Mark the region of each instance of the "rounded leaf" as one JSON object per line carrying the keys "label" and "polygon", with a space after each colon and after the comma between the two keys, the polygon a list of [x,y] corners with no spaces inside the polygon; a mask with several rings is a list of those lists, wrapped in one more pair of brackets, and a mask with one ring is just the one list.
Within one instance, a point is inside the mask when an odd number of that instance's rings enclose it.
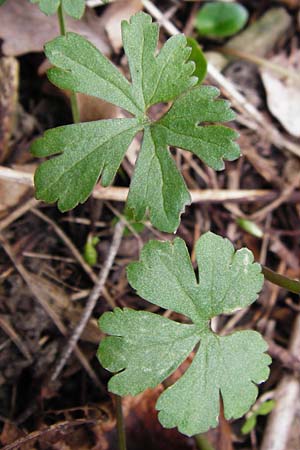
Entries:
{"label": "rounded leaf", "polygon": [[214,2],[205,5],[201,8],[196,17],[195,27],[201,35],[211,37],[228,37],[240,31],[248,20],[248,11],[241,5],[236,3]]}
{"label": "rounded leaf", "polygon": [[197,76],[198,80],[197,84],[201,84],[204,79],[205,79],[207,71],[207,62],[203,52],[200,46],[196,40],[190,37],[187,37],[187,43],[188,47],[190,47],[192,51],[189,57],[189,61],[193,61],[195,64],[195,69],[193,73],[194,76]]}

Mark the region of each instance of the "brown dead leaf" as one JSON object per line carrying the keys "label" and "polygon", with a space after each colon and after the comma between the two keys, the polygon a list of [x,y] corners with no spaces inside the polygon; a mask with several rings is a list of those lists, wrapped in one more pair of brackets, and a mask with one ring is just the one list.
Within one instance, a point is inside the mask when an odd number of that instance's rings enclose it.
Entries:
{"label": "brown dead leaf", "polygon": [[[267,103],[270,111],[273,115],[291,135],[300,138],[300,83],[291,78],[287,78],[283,79],[276,74],[265,69],[261,69],[261,75],[267,96]],[[300,63],[299,65],[300,55],[300,49],[296,58],[297,64],[293,64],[283,55],[277,56],[271,60],[295,73],[299,73]]]}
{"label": "brown dead leaf", "polygon": [[[148,389],[142,393],[134,397],[129,396],[122,399],[125,424],[127,445],[129,450],[196,450],[195,440],[183,435],[175,429],[164,429],[157,419],[158,412],[154,409],[158,397],[163,390],[163,386],[159,385],[154,389]],[[117,440],[116,420],[111,419],[105,422],[101,422],[93,428],[97,443],[92,450],[114,450],[118,449]]]}
{"label": "brown dead leaf", "polygon": [[158,414],[155,408],[156,400],[163,390],[162,384],[157,387],[154,389],[148,389],[141,394],[135,397],[126,397],[124,400],[124,412],[126,419],[126,428],[128,447],[132,450],[184,450],[196,450],[195,442],[193,438],[188,438],[177,431],[177,429],[164,429],[158,420]]}
{"label": "brown dead leaf", "polygon": [[139,11],[143,8],[141,0],[122,0],[108,6],[101,18],[101,22],[105,28],[114,51],[118,53],[122,47],[121,26],[121,20],[128,20],[131,16]]}
{"label": "brown dead leaf", "polygon": [[14,57],[4,57],[0,59],[0,163],[2,163],[7,157],[9,153],[9,143],[11,135],[14,129],[15,123],[19,81],[19,63]]}
{"label": "brown dead leaf", "polygon": [[98,120],[103,119],[110,119],[115,117],[120,116],[120,111],[118,107],[98,98],[82,94],[77,94],[78,103],[80,114],[80,121],[83,122]]}
{"label": "brown dead leaf", "polygon": [[[32,4],[27,0],[8,0],[1,6],[0,23],[0,36],[4,41],[2,48],[4,55],[16,56],[32,52],[39,52],[43,51],[44,44],[60,34],[57,17],[55,15],[51,16],[47,16],[42,13],[36,4]],[[79,21],[66,17],[67,30],[81,34],[89,40],[104,54],[109,55],[110,49],[103,29],[100,25],[100,20],[93,10],[88,9],[83,19]]]}

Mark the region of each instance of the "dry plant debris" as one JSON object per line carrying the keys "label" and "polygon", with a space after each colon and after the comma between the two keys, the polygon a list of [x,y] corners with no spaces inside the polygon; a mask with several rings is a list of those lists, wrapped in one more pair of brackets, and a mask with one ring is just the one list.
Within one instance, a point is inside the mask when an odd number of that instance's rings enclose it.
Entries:
{"label": "dry plant debris", "polygon": [[[135,224],[130,222],[122,239],[100,298],[92,313],[84,316],[87,301],[109,254],[116,221],[121,218],[136,155],[135,149],[122,163],[113,187],[94,189],[91,200],[63,216],[56,208],[36,201],[32,185],[33,160],[28,151],[31,142],[47,128],[71,123],[67,99],[46,80],[43,45],[58,34],[57,17],[45,17],[37,6],[26,0],[7,0],[0,8],[1,62],[1,86],[0,127],[0,231],[1,235],[0,256],[0,442],[5,449],[115,450],[117,445],[114,400],[107,392],[108,373],[98,367],[95,355],[98,341],[104,337],[95,324],[98,317],[113,306],[141,309],[148,313],[162,314],[162,310],[138,297],[127,284],[125,268],[130,262],[138,260],[140,247],[151,239],[173,240],[173,235],[156,231],[147,220],[142,231],[136,231]],[[244,155],[239,161],[226,163],[226,172],[215,173],[196,158],[175,148],[171,150],[194,201],[182,218],[177,235],[186,241],[194,265],[197,239],[209,229],[233,241],[236,248],[248,246],[257,261],[289,278],[300,279],[300,245],[299,133],[298,111],[291,113],[291,102],[299,96],[299,85],[273,71],[266,74],[264,66],[226,53],[227,70],[221,73],[210,68],[210,80],[233,104],[238,116],[232,126],[240,135],[239,143]],[[278,402],[267,425],[268,418],[258,417],[255,428],[247,436],[241,433],[242,421],[227,422],[220,404],[220,425],[204,436],[184,437],[174,429],[166,430],[160,426],[154,406],[160,393],[183,375],[191,363],[194,354],[161,385],[134,398],[126,397],[123,404],[129,450],[174,448],[180,450],[198,450],[208,443],[216,450],[296,449],[299,443],[299,406],[294,401],[293,392],[299,392],[299,344],[295,336],[300,308],[298,296],[266,281],[258,304],[213,320],[214,330],[221,335],[250,328],[259,331],[267,339],[273,360],[269,381],[260,387],[259,401],[266,396]],[[143,8],[162,24],[158,46],[162,47],[169,35],[189,29],[191,37],[199,38],[192,25],[199,6],[197,2],[117,1],[105,6],[101,0],[89,0],[85,18],[80,21],[67,20],[68,29],[83,34],[111,59],[121,72],[128,77],[127,62],[120,47],[119,22],[122,16]],[[231,48],[248,56],[253,54],[288,69],[299,57],[299,1],[283,0],[271,3],[249,0],[241,2],[249,11],[249,22],[240,34],[229,39],[212,41],[200,39],[203,50],[218,52]],[[88,97],[81,97],[81,117],[83,121],[122,117],[120,111],[98,101],[95,108]],[[76,348],[64,362],[60,375],[49,385],[49,379],[79,322],[86,324],[76,337]],[[93,268],[86,265],[82,255],[88,235],[99,236],[97,265]],[[262,232],[262,237],[255,237],[238,225],[240,217],[254,223]],[[173,321],[184,322],[183,316],[167,310],[164,315]],[[270,100],[274,93],[283,95],[275,111]],[[265,88],[261,82],[260,72],[264,72]],[[282,400],[283,385],[289,391]],[[277,420],[278,410],[286,420]],[[17,65],[21,69],[18,84]]]}

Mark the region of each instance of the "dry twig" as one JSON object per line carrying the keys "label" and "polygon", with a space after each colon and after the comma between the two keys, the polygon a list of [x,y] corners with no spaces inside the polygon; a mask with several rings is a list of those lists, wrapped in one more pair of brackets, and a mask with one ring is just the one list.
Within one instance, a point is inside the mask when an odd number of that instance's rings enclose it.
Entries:
{"label": "dry twig", "polygon": [[[270,415],[268,421],[261,446],[261,450],[285,450],[289,436],[289,432],[291,428],[298,405],[300,393],[300,386],[299,379],[294,375],[287,374],[289,375],[284,375],[277,387],[275,396],[276,402],[276,406]],[[296,317],[289,348],[291,356],[298,358],[300,348],[300,314]]]}
{"label": "dry twig", "polygon": [[60,374],[74,349],[84,329],[90,318],[97,301],[102,292],[117,253],[121,242],[125,224],[121,219],[116,225],[110,249],[105,262],[100,272],[96,282],[90,294],[79,322],[72,334],[56,365],[51,377],[52,382],[56,380]]}
{"label": "dry twig", "polygon": [[[222,203],[226,201],[229,202],[241,203],[246,202],[269,201],[276,199],[279,195],[278,191],[266,189],[192,189],[190,191],[192,203],[202,203],[207,202]],[[121,202],[125,202],[128,195],[128,188],[122,187],[116,187],[112,186],[105,188],[97,184],[92,194],[93,198],[103,200]],[[12,182],[30,184],[33,188],[33,176],[23,172],[0,166],[0,179],[4,179]],[[287,202],[300,202],[300,190],[294,192],[288,197],[283,200]],[[1,229],[1,224],[7,219],[4,219],[0,224],[0,231]],[[29,204],[26,210],[30,209]],[[20,215],[24,214],[23,211]]]}

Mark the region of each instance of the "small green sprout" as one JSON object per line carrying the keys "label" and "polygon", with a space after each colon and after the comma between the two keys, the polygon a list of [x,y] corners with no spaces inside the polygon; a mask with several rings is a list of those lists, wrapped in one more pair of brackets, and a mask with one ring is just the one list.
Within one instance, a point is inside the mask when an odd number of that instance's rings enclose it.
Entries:
{"label": "small green sprout", "polygon": [[257,417],[261,415],[267,415],[273,410],[277,403],[273,400],[268,400],[258,405],[260,406],[256,409],[253,408],[249,414],[248,414],[243,426],[241,430],[242,434],[248,434],[255,428],[257,421]]}

